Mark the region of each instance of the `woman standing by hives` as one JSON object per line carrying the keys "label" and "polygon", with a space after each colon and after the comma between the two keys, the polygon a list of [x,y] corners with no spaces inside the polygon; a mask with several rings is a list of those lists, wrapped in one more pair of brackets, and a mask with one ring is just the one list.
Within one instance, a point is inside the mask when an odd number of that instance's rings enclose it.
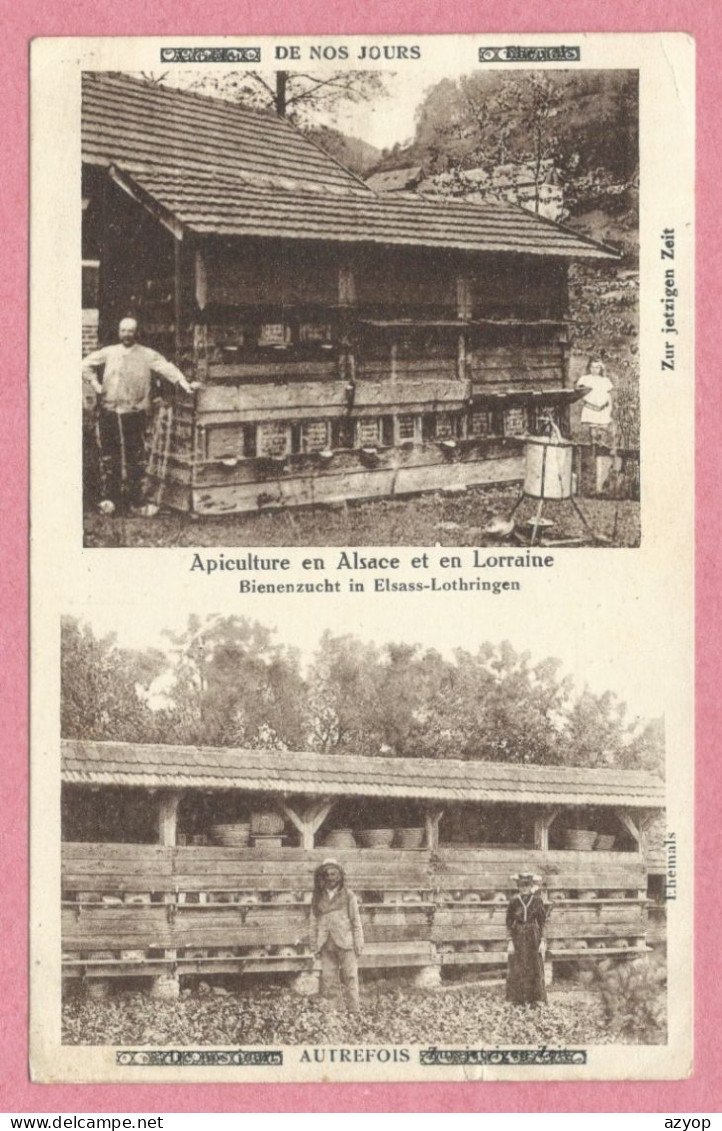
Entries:
{"label": "woman standing by hives", "polygon": [[337,984],[339,977],[346,1007],[349,1012],[359,1012],[358,958],[363,950],[363,933],[356,895],[346,887],[344,872],[336,860],[326,859],[315,872],[312,905],[313,950],[321,959],[321,997],[331,1004],[337,997]]}
{"label": "woman standing by hives", "polygon": [[506,919],[508,942],[507,952],[508,956],[506,997],[509,1002],[516,1004],[539,1003],[546,1002],[546,991],[544,969],[544,960],[546,949],[544,930],[547,913],[546,906],[539,891],[534,887],[535,877],[528,872],[514,877],[519,889],[508,904]]}

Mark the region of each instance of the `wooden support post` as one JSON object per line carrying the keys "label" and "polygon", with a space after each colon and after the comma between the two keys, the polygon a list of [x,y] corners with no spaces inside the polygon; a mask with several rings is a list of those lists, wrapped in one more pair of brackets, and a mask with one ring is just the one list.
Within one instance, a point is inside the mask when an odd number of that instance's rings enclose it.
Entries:
{"label": "wooden support post", "polygon": [[182,300],[183,284],[183,247],[180,232],[174,236],[174,286],[173,290],[174,304],[174,341],[175,361],[176,365],[180,365],[182,360],[182,330],[183,304]]}
{"label": "wooden support post", "polygon": [[356,301],[356,293],[355,280],[353,268],[350,261],[340,263],[338,271],[338,300],[339,304],[347,306],[355,305]]}
{"label": "wooden support post", "polygon": [[181,791],[169,791],[161,794],[159,798],[158,823],[158,843],[165,846],[174,847],[177,842],[177,812],[182,795]]}
{"label": "wooden support post", "polygon": [[311,847],[314,847],[315,839],[315,835],[328,816],[334,804],[334,800],[324,800],[315,806],[313,813],[308,815],[308,821],[312,831],[311,842]]}
{"label": "wooden support post", "polygon": [[444,812],[443,809],[428,809],[425,814],[425,831],[426,846],[428,850],[437,851],[439,844],[439,824]]}
{"label": "wooden support post", "polygon": [[[562,381],[564,388],[568,389],[573,387],[573,379],[571,371],[571,352],[569,344],[563,341],[560,345],[562,357]],[[569,404],[563,403],[559,408],[559,426],[563,436],[569,437],[571,429],[571,416]]]}
{"label": "wooden support post", "polygon": [[642,853],[642,838],[640,829],[631,813],[623,810],[618,810],[617,813],[619,819],[625,828],[630,834],[634,840],[636,845],[636,852]]}
{"label": "wooden support post", "polygon": [[559,272],[559,313],[562,319],[568,321],[570,317],[569,292],[569,269],[566,263],[561,263],[558,268]]}
{"label": "wooden support post", "polygon": [[535,818],[534,837],[535,848],[546,853],[549,849],[549,832],[551,825],[559,814],[560,808],[555,808],[541,811]]}
{"label": "wooden support post", "polygon": [[283,802],[278,804],[283,813],[291,822],[300,834],[301,847],[305,849],[313,849],[315,845],[315,835],[329,814],[335,802],[328,799],[318,799],[309,806],[302,814],[298,814],[291,806]]}
{"label": "wooden support post", "polygon": [[195,253],[194,262],[194,278],[195,300],[197,306],[200,311],[204,311],[208,300],[207,262],[202,249],[198,248]]}
{"label": "wooden support post", "polygon": [[458,275],[456,281],[457,315],[459,319],[467,321],[471,319],[473,315],[471,281],[469,277],[465,275]]}
{"label": "wooden support post", "polygon": [[649,829],[653,824],[656,816],[655,812],[645,811],[639,813],[640,851],[646,855],[648,847],[648,839]]}
{"label": "wooden support post", "polygon": [[[560,343],[562,366],[562,383],[565,389],[574,388],[574,381],[571,366],[571,345],[569,341],[569,331],[565,329],[563,338]],[[565,265],[560,267],[561,274],[560,283],[560,303],[563,319],[569,319],[569,300],[568,267]],[[566,404],[560,408],[560,427],[564,435],[569,435],[570,427],[570,406]]]}
{"label": "wooden support post", "polygon": [[112,324],[117,314],[113,283],[115,276],[112,239],[115,229],[111,213],[112,202],[111,198],[112,184],[110,177],[106,174],[102,180],[99,201],[99,244],[98,305],[99,316],[98,325],[98,345],[102,346],[116,339],[117,327]]}
{"label": "wooden support post", "polygon": [[293,825],[300,834],[303,842],[303,835],[305,831],[305,827],[302,819],[290,806],[283,802],[278,802],[278,808],[282,813]]}
{"label": "wooden support post", "polygon": [[346,256],[342,256],[338,266],[338,302],[340,306],[338,332],[339,336],[338,351],[339,378],[351,383],[355,382],[355,359],[352,343],[352,332],[353,308],[356,302],[356,291],[354,271],[351,260]]}
{"label": "wooden support post", "polygon": [[466,366],[466,335],[464,331],[461,331],[458,336],[457,357],[457,376],[459,381],[466,381],[467,377]]}
{"label": "wooden support post", "polygon": [[536,845],[536,835],[535,831],[536,825],[534,815],[527,807],[523,807],[520,814],[521,836],[521,842],[525,844],[531,842]]}

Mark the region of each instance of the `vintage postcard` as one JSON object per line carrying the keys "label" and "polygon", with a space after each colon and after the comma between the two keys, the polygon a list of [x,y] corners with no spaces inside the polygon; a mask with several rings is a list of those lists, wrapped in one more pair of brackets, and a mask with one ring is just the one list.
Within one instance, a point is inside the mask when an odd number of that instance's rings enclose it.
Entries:
{"label": "vintage postcard", "polygon": [[[526,539],[635,547],[641,540],[639,338],[640,69],[636,66],[591,66],[578,49],[555,48],[537,69],[516,63],[513,50],[468,48],[469,71],[451,69],[428,47],[330,44],[231,50],[228,60],[163,48],[140,70],[84,69],[81,76],[79,178],[85,408],[83,432],[84,538],[87,547],[348,543],[352,525],[355,544],[507,544],[511,526]],[[661,357],[663,370],[673,372],[677,327],[672,299]],[[322,69],[260,70],[270,51],[280,67],[300,53]],[[119,369],[133,358],[133,393],[118,395]],[[424,494],[426,507],[408,508],[408,498]],[[347,504],[364,501],[349,523]]]}
{"label": "vintage postcard", "polygon": [[43,1082],[683,1079],[692,1069],[694,181],[694,43],[684,34],[35,40],[32,55],[33,806],[31,1074]]}

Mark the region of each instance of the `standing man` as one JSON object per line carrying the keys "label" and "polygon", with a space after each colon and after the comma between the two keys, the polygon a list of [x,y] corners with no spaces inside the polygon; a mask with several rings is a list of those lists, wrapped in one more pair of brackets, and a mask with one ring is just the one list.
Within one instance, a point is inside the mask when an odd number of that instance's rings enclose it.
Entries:
{"label": "standing man", "polygon": [[364,939],[357,898],[346,885],[344,872],[335,859],[326,859],[316,871],[314,878],[314,889],[312,901],[312,948],[321,961],[321,997],[332,1007],[337,996],[336,988],[340,980],[347,1012],[356,1013],[359,1009],[358,957],[362,954]]}
{"label": "standing man", "polygon": [[101,459],[102,500],[99,505],[102,513],[111,514],[126,507],[141,509],[143,502],[143,482],[146,460],[145,434],[151,402],[152,376],[157,375],[190,394],[194,388],[178,368],[155,351],[137,342],[138,323],[134,318],[124,318],[119,325],[119,343],[96,351],[83,360],[83,377],[87,395],[95,394],[98,405],[98,436]]}

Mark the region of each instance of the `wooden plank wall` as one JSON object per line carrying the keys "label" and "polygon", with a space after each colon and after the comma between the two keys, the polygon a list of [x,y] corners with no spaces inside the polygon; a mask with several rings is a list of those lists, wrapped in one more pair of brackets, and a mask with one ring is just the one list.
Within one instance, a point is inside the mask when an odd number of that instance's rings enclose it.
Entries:
{"label": "wooden plank wall", "polygon": [[[480,325],[463,327],[456,319],[559,316],[564,304],[564,269],[528,257],[471,259],[452,252],[391,248],[353,249],[270,240],[215,241],[182,249],[183,289],[179,348],[184,369],[204,382],[191,407],[175,397],[174,416],[153,427],[149,473],[161,503],[200,514],[236,513],[419,493],[430,489],[463,490],[470,486],[517,481],[522,474],[520,435],[537,430],[540,409],[559,415],[551,402],[564,381],[566,352],[563,326]],[[285,339],[276,349],[261,345],[265,323],[284,328]],[[499,451],[496,440],[515,445]]]}
{"label": "wooden plank wall", "polygon": [[558,318],[564,316],[567,300],[565,264],[532,256],[522,257],[488,256],[486,269],[473,268],[470,274],[471,310],[474,318],[501,316],[523,318]]}
{"label": "wooden plank wall", "polygon": [[[95,972],[132,972],[133,962],[159,963],[170,950],[176,960],[215,970],[218,963],[305,961],[309,956],[310,903],[313,872],[329,850],[176,847],[70,843],[62,846],[62,931],[64,958],[69,974],[91,966]],[[442,848],[434,855],[425,850],[333,850],[360,899],[368,948],[363,962],[368,966],[503,962],[506,904],[515,887],[509,876],[530,867],[544,876],[546,893],[553,906],[548,932],[552,957],[644,948],[646,931],[646,874],[642,857],[634,853],[538,852],[530,848]]]}
{"label": "wooden plank wall", "polygon": [[290,244],[277,240],[224,242],[218,239],[205,254],[206,286],[205,301],[208,306],[282,305],[305,304],[331,305],[338,302],[338,254],[332,249],[300,243]]}
{"label": "wooden plank wall", "polygon": [[500,386],[524,384],[538,390],[548,383],[562,384],[564,358],[562,342],[554,341],[546,343],[496,346],[478,345],[468,351],[468,366],[471,380],[476,384]]}

